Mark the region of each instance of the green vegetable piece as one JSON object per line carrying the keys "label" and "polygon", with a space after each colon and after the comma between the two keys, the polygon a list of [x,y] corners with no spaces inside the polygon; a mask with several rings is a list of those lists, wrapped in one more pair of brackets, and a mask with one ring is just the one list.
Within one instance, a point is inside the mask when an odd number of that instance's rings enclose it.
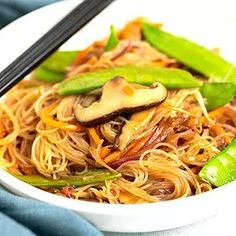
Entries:
{"label": "green vegetable piece", "polygon": [[236,93],[236,85],[231,83],[205,83],[200,89],[200,91],[202,95],[206,100],[206,107],[208,111],[224,105],[228,103],[232,100]]}
{"label": "green vegetable piece", "polygon": [[57,51],[44,61],[40,66],[48,70],[54,71],[62,73],[65,73],[69,66],[71,66],[74,61],[79,53],[78,51]]}
{"label": "green vegetable piece", "polygon": [[63,80],[64,80],[65,76],[63,73],[57,73],[59,72],[49,70],[42,67],[37,68],[34,72],[34,78],[40,81],[48,82],[49,83],[54,83],[59,82]]}
{"label": "green vegetable piece", "polygon": [[204,180],[212,184],[213,185],[218,187],[233,181],[236,180],[236,139],[234,139],[231,144],[227,146],[224,150],[217,155],[212,158],[207,162],[199,173],[199,176]]}
{"label": "green vegetable piece", "polygon": [[116,173],[110,172],[112,171],[97,169],[99,170],[91,170],[83,174],[79,174],[75,176],[71,176],[65,177],[58,179],[52,179],[37,175],[14,175],[14,176],[23,181],[33,186],[38,187],[62,187],[67,185],[71,185],[76,187],[94,183],[102,182],[106,180],[115,179],[121,177],[121,173]]}
{"label": "green vegetable piece", "polygon": [[68,95],[75,94],[86,93],[101,87],[108,81],[117,76],[121,76],[125,78],[128,82],[140,84],[145,85],[150,85],[155,82],[159,82],[163,84],[166,88],[173,89],[191,88],[196,87],[200,87],[203,83],[199,80],[195,79],[189,72],[183,70],[177,69],[164,68],[150,67],[124,66],[114,67],[93,72],[84,73],[64,82],[60,83],[57,87],[57,92],[61,95]]}
{"label": "green vegetable piece", "polygon": [[118,36],[113,25],[111,25],[110,30],[110,34],[109,38],[105,47],[105,51],[109,51],[116,47],[116,46],[119,42]]}
{"label": "green vegetable piece", "polygon": [[212,82],[232,82],[236,84],[236,68],[230,63],[226,61],[221,57],[213,52],[199,45],[184,38],[173,35],[155,27],[147,23],[142,23],[144,36],[147,41],[151,43],[154,47],[170,56],[174,58],[193,69],[201,73],[210,78]]}

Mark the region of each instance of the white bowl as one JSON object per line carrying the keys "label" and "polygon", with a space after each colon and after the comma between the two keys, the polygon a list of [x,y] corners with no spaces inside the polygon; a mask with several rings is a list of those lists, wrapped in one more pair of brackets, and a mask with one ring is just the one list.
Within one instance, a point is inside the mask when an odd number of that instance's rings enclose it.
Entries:
{"label": "white bowl", "polygon": [[[236,196],[236,182],[231,183],[209,192],[199,195],[181,199],[158,203],[131,205],[113,205],[73,200],[48,193],[24,183],[12,176],[4,170],[0,169],[0,183],[13,192],[19,195],[25,196],[49,203],[59,206],[71,209],[87,219],[101,230],[117,232],[143,232],[169,229],[193,223],[219,213],[224,209],[234,204]],[[68,42],[63,47],[67,49],[82,48],[95,40],[105,36],[109,30],[109,25],[113,24],[119,27],[128,21],[138,16],[145,16],[155,21],[165,23],[165,28],[175,33],[181,34],[200,43],[212,48],[218,46],[222,49],[223,54],[227,59],[236,62],[236,30],[236,18],[234,15],[234,5],[233,1],[206,1],[200,0],[196,1],[184,0],[175,1],[171,0],[119,0],[112,5],[98,16]],[[36,11],[16,21],[0,31],[0,51],[2,56],[0,58],[0,71],[45,32],[51,26],[77,4],[79,1],[67,1],[58,3]]]}

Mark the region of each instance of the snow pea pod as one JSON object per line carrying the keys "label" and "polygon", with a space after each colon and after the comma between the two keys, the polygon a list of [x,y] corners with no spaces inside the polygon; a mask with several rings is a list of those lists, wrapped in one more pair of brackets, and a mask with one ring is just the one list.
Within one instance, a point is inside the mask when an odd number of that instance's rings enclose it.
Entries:
{"label": "snow pea pod", "polygon": [[182,37],[179,37],[161,30],[150,24],[143,22],[142,24],[144,36],[146,40],[159,50],[176,59],[182,63],[197,71],[210,78],[212,82],[227,82],[236,83],[236,68],[230,63],[225,60],[221,57],[210,50],[193,42],[186,39]]}
{"label": "snow pea pod", "polygon": [[40,66],[41,67],[42,67],[49,70],[58,72],[63,73],[67,70],[69,66],[71,66],[79,52],[80,51],[57,51],[44,61]]}
{"label": "snow pea pod", "polygon": [[107,44],[105,46],[105,51],[109,51],[116,47],[116,46],[119,42],[118,36],[115,29],[113,25],[110,28],[110,35],[108,39]]}
{"label": "snow pea pod", "polygon": [[46,82],[49,83],[54,83],[59,82],[63,80],[64,80],[65,76],[65,74],[59,72],[46,69],[47,68],[39,67],[41,68],[37,68],[34,72],[34,78],[40,81]]}
{"label": "snow pea pod", "polygon": [[127,81],[131,83],[135,83],[145,85],[150,85],[156,82],[162,83],[166,88],[173,89],[178,89],[200,87],[203,83],[199,80],[195,79],[190,73],[184,70],[179,69],[161,68],[156,67],[134,66],[122,66],[118,67],[114,67],[105,69],[100,69],[99,71],[93,72],[84,73],[77,76],[66,81],[64,81],[58,84],[56,90],[61,95],[68,95],[75,94],[86,93],[101,87],[108,81],[117,76],[124,77]]}
{"label": "snow pea pod", "polygon": [[99,169],[97,170],[91,170],[83,174],[79,174],[74,176],[69,176],[58,179],[52,179],[37,175],[14,175],[14,176],[23,181],[33,186],[40,187],[61,187],[69,185],[75,186],[76,187],[94,183],[102,182],[106,180],[113,179],[121,177],[121,173],[114,173],[110,171],[106,170]]}
{"label": "snow pea pod", "polygon": [[34,77],[37,81],[38,80],[50,83],[55,83],[64,80],[66,71],[72,64],[79,52],[77,51],[58,51],[53,54],[40,65],[39,67],[35,69],[34,73]]}
{"label": "snow pea pod", "polygon": [[232,83],[204,83],[202,87],[201,86],[200,91],[202,95],[206,100],[206,107],[208,111],[224,105],[228,103],[232,100],[236,93],[236,85]]}
{"label": "snow pea pod", "polygon": [[228,183],[234,180],[236,180],[236,139],[234,139],[226,148],[207,162],[199,173],[199,176],[204,180],[212,184],[213,185],[218,187]]}

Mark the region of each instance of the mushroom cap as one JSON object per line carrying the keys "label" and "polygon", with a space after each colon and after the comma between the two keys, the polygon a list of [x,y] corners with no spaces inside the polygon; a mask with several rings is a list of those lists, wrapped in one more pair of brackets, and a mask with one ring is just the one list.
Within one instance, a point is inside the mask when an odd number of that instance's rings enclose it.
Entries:
{"label": "mushroom cap", "polygon": [[80,104],[75,107],[75,116],[78,122],[84,126],[91,127],[103,123],[107,122],[112,119],[118,116],[122,113],[131,113],[143,110],[159,104],[163,102],[167,96],[167,90],[162,84],[157,82],[150,87],[146,87],[138,88],[132,84],[128,83],[124,78],[120,77],[116,77],[109,81],[103,86],[102,93],[100,100],[93,102],[90,106],[86,107],[82,107]]}

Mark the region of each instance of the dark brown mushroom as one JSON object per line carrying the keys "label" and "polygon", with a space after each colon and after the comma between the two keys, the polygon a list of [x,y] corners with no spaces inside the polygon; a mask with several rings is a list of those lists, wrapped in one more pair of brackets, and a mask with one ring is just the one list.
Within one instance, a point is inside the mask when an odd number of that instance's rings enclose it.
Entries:
{"label": "dark brown mushroom", "polygon": [[77,105],[75,109],[75,116],[79,123],[84,126],[89,127],[97,125],[103,123],[107,122],[118,116],[123,112],[130,113],[141,111],[146,109],[157,105],[163,102],[167,95],[167,91],[165,87],[160,83],[156,83],[150,87],[135,88],[135,86],[127,82],[124,78],[120,77],[116,77],[106,83],[103,87],[102,94],[100,100],[92,103],[90,106],[86,107],[80,106],[82,105]]}

